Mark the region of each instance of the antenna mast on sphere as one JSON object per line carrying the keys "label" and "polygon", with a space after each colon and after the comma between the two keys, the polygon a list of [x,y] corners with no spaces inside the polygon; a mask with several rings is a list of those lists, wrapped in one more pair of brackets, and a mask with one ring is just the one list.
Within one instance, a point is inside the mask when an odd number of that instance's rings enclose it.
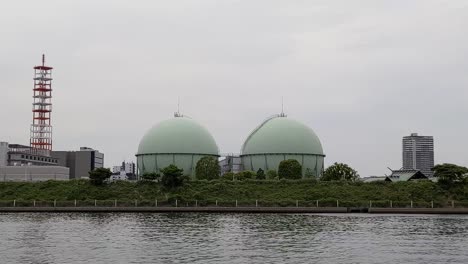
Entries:
{"label": "antenna mast on sphere", "polygon": [[281,112],[279,116],[282,117],[286,117],[285,113],[284,112],[284,99],[282,95],[281,100]]}
{"label": "antenna mast on sphere", "polygon": [[183,116],[180,112],[180,97],[178,97],[177,106],[177,112],[174,113],[174,117],[183,117]]}

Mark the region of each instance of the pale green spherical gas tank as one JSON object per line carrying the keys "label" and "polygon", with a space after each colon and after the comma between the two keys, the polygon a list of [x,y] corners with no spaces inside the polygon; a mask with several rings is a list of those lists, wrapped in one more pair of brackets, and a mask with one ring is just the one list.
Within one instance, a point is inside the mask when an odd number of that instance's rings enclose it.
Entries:
{"label": "pale green spherical gas tank", "polygon": [[162,169],[172,164],[183,170],[183,174],[195,177],[195,168],[198,161],[205,156],[219,157],[219,151],[214,139],[208,131],[208,130],[190,118],[180,116],[176,116],[175,118],[163,121],[153,127],[144,135],[139,144],[137,156],[137,171],[140,176],[146,173],[160,173]]}
{"label": "pale green spherical gas tank", "polygon": [[214,139],[208,130],[190,118],[186,117],[175,117],[171,119],[163,121],[151,128],[143,137],[140,142],[137,155],[152,154],[192,154],[219,155],[218,147]]}
{"label": "pale green spherical gas tank", "polygon": [[246,170],[256,171],[261,168],[264,171],[272,170],[277,171],[282,160],[292,159],[296,160],[302,165],[302,177],[319,177],[323,173],[324,165],[324,156],[322,145],[319,139],[312,129],[299,122],[289,118],[282,114],[269,118],[262,123],[249,135],[241,149],[241,156],[243,169]]}
{"label": "pale green spherical gas tank", "polygon": [[299,122],[284,116],[275,116],[265,121],[250,134],[242,147],[242,155],[263,154],[301,154],[324,155],[322,145],[318,137],[312,129]]}

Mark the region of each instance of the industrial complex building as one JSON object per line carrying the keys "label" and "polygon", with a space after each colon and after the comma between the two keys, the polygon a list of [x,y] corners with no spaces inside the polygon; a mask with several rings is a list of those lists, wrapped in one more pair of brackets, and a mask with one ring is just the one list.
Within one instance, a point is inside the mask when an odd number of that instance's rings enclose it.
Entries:
{"label": "industrial complex building", "polygon": [[6,142],[0,142],[0,180],[12,181],[17,180],[26,180],[30,181],[47,180],[51,180],[55,179],[62,180],[86,178],[89,176],[88,172],[97,168],[103,167],[104,163],[104,154],[91,148],[83,147],[78,151],[49,151],[50,155],[45,155],[39,150],[35,148],[18,144],[9,144]]}
{"label": "industrial complex building", "polygon": [[88,172],[96,168],[104,167],[104,155],[98,151],[88,148],[81,148],[80,151],[52,151],[52,127],[51,123],[52,101],[52,67],[45,65],[45,57],[43,54],[42,59],[42,65],[34,67],[34,78],[32,112],[32,123],[30,127],[30,142],[29,146],[18,144],[10,144],[6,142],[0,142],[0,181],[30,181],[63,180],[85,178],[89,176]]}
{"label": "industrial complex building", "polygon": [[42,65],[34,66],[34,78],[32,112],[32,123],[30,127],[30,142],[29,146],[18,144],[10,144],[6,142],[0,142],[0,181],[34,181],[57,180],[69,180],[70,169],[64,166],[59,166],[59,159],[55,157],[51,156],[52,144],[52,128],[51,123],[52,101],[52,67],[45,65],[45,57],[43,54],[42,59]]}
{"label": "industrial complex building", "polygon": [[66,167],[70,169],[70,179],[77,179],[88,178],[89,176],[88,172],[89,172],[97,168],[102,168],[104,165],[104,154],[98,151],[91,148],[85,147],[81,147],[79,151],[52,151],[51,155],[58,160],[58,165],[61,166]]}
{"label": "industrial complex building", "polygon": [[241,157],[244,170],[256,171],[260,168],[265,171],[272,170],[277,170],[281,161],[288,159],[296,159],[302,166],[302,176],[309,175],[320,177],[324,169],[324,155],[321,143],[318,137],[312,129],[299,122],[289,118],[283,113],[269,118],[263,122],[249,134],[241,149]]}
{"label": "industrial complex building", "polygon": [[0,142],[0,166],[23,166],[27,165],[42,166],[54,166],[58,165],[58,159],[54,158],[49,155],[44,155],[44,152],[35,148],[28,146],[17,144],[10,144],[7,142]]}
{"label": "industrial complex building", "polygon": [[52,157],[48,155],[44,155],[44,152],[35,148],[18,144],[10,144],[6,142],[0,142],[0,181],[33,181],[56,180],[69,180],[69,168],[58,166],[58,159]]}
{"label": "industrial complex building", "polygon": [[155,172],[159,173],[161,169],[173,164],[184,170],[184,174],[195,178],[195,168],[197,163],[201,158],[206,156],[219,157],[219,152],[218,147],[214,139],[207,129],[202,126],[192,119],[176,113],[172,119],[163,121],[153,127],[144,135],[139,144],[137,155],[137,166],[138,176],[147,173]]}

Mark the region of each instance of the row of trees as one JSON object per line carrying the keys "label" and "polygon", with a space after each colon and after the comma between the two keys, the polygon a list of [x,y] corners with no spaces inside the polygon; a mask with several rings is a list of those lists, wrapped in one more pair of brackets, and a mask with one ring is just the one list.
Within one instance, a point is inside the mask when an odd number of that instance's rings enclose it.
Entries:
{"label": "row of trees", "polygon": [[[184,176],[183,169],[179,169],[176,165],[169,165],[169,166],[161,170],[161,174],[157,173],[147,173],[142,176],[142,181],[160,181],[164,187],[172,189],[177,187],[182,186],[185,181],[188,180],[188,176]],[[94,185],[102,185],[106,183],[112,174],[110,170],[106,168],[98,168],[89,172],[90,182]]]}
{"label": "row of trees", "polygon": [[[195,170],[196,178],[200,180],[213,180],[217,179],[232,180],[238,180],[240,181],[250,179],[263,180],[292,179],[302,179],[302,167],[298,161],[292,159],[282,161],[279,166],[278,171],[270,170],[265,172],[262,168],[257,171],[243,171],[236,173],[228,172],[221,176],[220,168],[217,159],[210,157],[203,157],[197,164]],[[435,166],[432,170],[434,171],[434,175],[438,180],[438,184],[443,188],[448,189],[462,187],[468,183],[468,168],[452,164],[441,164]],[[183,185],[190,178],[184,175],[183,170],[174,165],[170,165],[159,172],[145,173],[141,178],[142,181],[154,182],[155,181],[159,182],[165,187],[171,189],[176,188]],[[335,163],[326,169],[320,179],[322,181],[348,181],[353,182],[359,180],[359,175],[356,170],[343,163]],[[90,182],[95,185],[104,185],[111,175],[111,170],[104,168],[97,168],[89,173],[90,177]],[[309,171],[305,171],[306,178],[315,178]]]}
{"label": "row of trees", "polygon": [[[243,171],[236,173],[228,172],[221,177],[221,171],[217,159],[210,157],[203,157],[197,164],[195,170],[196,178],[200,180],[213,180],[222,178],[225,180],[242,180],[251,179],[264,180],[289,179],[293,180],[302,178],[302,166],[297,160],[291,159],[282,161],[279,165],[278,172],[271,170],[265,171],[261,168],[257,171]],[[174,165],[170,165],[159,172],[161,173],[154,172],[150,173],[146,173],[141,176],[141,180],[146,181],[158,181],[164,186],[171,188],[181,186],[185,180],[189,180],[187,176],[184,177],[183,170]],[[339,180],[354,181],[359,178],[357,172],[345,164],[337,163],[326,169],[321,179],[326,181]],[[99,168],[89,173],[91,183],[95,185],[101,185],[105,183],[111,175],[111,170],[104,168]],[[305,175],[306,178],[314,178],[315,176],[310,170],[306,170]]]}
{"label": "row of trees", "polygon": [[[272,180],[277,179],[302,179],[302,166],[297,160],[289,159],[280,162],[277,173],[275,170],[269,170],[265,172],[263,169],[259,168],[257,172],[251,171],[244,171],[237,173],[228,172],[221,177],[226,180],[239,180],[252,179],[263,180],[268,179]],[[326,169],[321,179],[327,181],[338,180],[355,181],[360,178],[357,172],[346,164],[336,163]],[[198,179],[202,179],[211,180],[220,178],[221,171],[217,159],[210,157],[204,157],[197,163],[195,171],[196,177]],[[305,178],[313,178],[315,176],[311,170],[307,169],[305,172]]]}
{"label": "row of trees", "polygon": [[[302,178],[302,167],[298,161],[291,159],[282,161],[279,166],[278,173],[273,170],[265,171],[260,168],[257,172],[251,171],[244,171],[237,173],[228,172],[223,175],[222,178],[228,180],[235,180],[256,179],[260,180],[269,179],[298,179]],[[221,174],[220,167],[216,158],[210,157],[204,157],[197,163],[195,171],[196,178],[200,180],[210,180],[219,179]]]}

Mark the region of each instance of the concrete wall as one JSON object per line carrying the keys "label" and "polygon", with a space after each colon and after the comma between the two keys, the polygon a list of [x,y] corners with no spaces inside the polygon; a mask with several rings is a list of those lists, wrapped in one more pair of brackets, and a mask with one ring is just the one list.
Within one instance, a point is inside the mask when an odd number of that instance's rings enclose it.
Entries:
{"label": "concrete wall", "polygon": [[93,169],[92,166],[92,162],[91,151],[78,151],[80,152],[75,152],[75,168],[74,175],[77,179],[89,177],[89,172]]}
{"label": "concrete wall", "polygon": [[242,163],[244,170],[250,170],[255,172],[260,168],[265,171],[272,170],[278,171],[278,168],[281,161],[289,159],[294,159],[298,161],[302,166],[302,173],[303,177],[308,169],[315,177],[320,177],[324,169],[324,156],[305,154],[257,154],[255,155],[248,155],[242,156]]}
{"label": "concrete wall", "polygon": [[65,167],[69,167],[67,163],[67,152],[65,151],[52,151],[51,156],[57,159],[58,159],[58,165],[61,166]]}
{"label": "concrete wall", "polygon": [[17,182],[28,181],[35,182],[39,181],[56,180],[69,180],[69,168],[58,166],[0,166],[0,182],[6,182],[10,181]]}
{"label": "concrete wall", "polygon": [[8,143],[6,142],[0,142],[0,166],[6,166],[8,161]]}
{"label": "concrete wall", "polygon": [[75,166],[76,168],[75,159],[75,152],[65,151],[51,151],[51,156],[58,159],[58,165],[61,166],[69,168],[70,174],[70,179],[74,179],[76,178],[75,173]]}

